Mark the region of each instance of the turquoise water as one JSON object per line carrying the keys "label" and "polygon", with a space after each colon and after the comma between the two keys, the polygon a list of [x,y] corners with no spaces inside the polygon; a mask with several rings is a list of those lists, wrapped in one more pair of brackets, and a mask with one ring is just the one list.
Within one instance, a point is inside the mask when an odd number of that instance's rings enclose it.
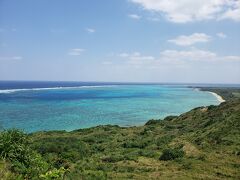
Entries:
{"label": "turquoise water", "polygon": [[6,90],[0,90],[0,124],[5,128],[19,128],[29,132],[44,130],[66,130],[68,131],[76,129],[108,124],[126,126],[142,125],[151,119],[161,119],[169,115],[178,115],[198,106],[215,105],[219,104],[218,100],[211,94],[207,92],[197,91],[191,88],[178,86],[156,85],[99,85],[97,86],[90,86],[55,88],[57,87],[37,88],[29,88]]}

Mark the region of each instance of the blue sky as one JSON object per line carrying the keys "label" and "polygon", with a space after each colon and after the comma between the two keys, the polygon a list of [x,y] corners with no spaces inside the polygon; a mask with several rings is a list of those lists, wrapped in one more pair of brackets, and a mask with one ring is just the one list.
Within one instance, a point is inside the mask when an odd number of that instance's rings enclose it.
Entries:
{"label": "blue sky", "polygon": [[148,82],[180,82],[203,83],[240,83],[240,0],[199,0],[193,1],[189,0],[82,0],[0,0],[0,80],[26,80],[101,81]]}

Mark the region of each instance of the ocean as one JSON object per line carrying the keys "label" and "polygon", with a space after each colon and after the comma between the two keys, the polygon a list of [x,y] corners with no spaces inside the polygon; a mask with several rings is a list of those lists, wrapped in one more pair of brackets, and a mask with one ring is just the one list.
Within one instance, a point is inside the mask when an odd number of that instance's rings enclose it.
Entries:
{"label": "ocean", "polygon": [[121,83],[108,83],[86,82],[46,82],[0,81],[0,126],[2,129],[17,128],[22,129],[27,132],[31,132],[47,130],[65,130],[69,131],[77,129],[109,124],[123,126],[137,126],[145,124],[149,119],[162,119],[167,116],[172,115],[178,115],[188,111],[195,107],[211,105],[218,105],[219,102],[215,96],[208,92],[199,91],[182,84],[167,84]]}

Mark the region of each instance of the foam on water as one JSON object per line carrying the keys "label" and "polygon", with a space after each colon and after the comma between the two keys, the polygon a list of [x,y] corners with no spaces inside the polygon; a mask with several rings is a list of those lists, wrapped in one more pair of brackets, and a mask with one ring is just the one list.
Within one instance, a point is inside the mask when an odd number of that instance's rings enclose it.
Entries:
{"label": "foam on water", "polygon": [[7,93],[5,94],[12,93],[22,91],[36,91],[51,90],[56,90],[67,89],[65,90],[70,89],[74,89],[89,88],[94,88],[109,87],[113,87],[117,85],[105,85],[101,86],[78,86],[74,87],[76,86],[72,87],[59,87],[43,88],[37,88],[21,89],[8,89],[0,90],[0,95],[1,93],[3,94]]}

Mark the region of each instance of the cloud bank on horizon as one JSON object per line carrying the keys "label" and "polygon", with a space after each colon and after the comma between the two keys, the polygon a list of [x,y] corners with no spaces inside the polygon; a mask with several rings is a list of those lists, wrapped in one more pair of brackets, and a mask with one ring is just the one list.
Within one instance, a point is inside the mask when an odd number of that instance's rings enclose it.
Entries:
{"label": "cloud bank on horizon", "polygon": [[54,0],[50,2],[46,0],[38,0],[34,2],[27,0],[21,3],[16,0],[9,1],[3,0],[1,4],[0,41],[0,80],[61,80],[84,81],[123,81],[146,82],[175,82],[210,83],[240,83],[240,0],[133,0],[100,2],[96,0],[84,1],[74,0],[70,3],[63,0]]}

